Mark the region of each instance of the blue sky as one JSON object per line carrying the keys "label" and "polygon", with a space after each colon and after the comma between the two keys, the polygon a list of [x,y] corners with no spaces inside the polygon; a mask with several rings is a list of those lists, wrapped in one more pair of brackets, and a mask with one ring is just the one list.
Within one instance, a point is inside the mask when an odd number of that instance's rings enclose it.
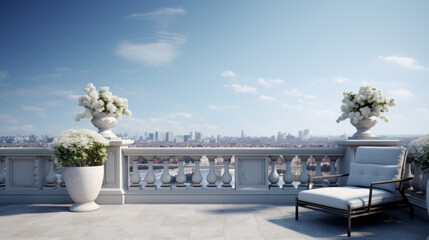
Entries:
{"label": "blue sky", "polygon": [[295,134],[301,129],[309,128],[314,135],[354,134],[355,130],[348,121],[337,123],[343,91],[358,91],[360,86],[368,84],[375,87],[388,97],[396,99],[398,105],[385,114],[390,120],[388,124],[380,120],[371,132],[378,134],[428,134],[429,106],[427,99],[429,87],[429,18],[427,1],[92,1],[0,1],[0,7],[0,107],[0,135],[43,133],[53,135],[70,128],[94,128],[88,118],[75,123],[74,118],[82,109],[77,104],[77,98],[89,82],[98,87],[109,86],[114,95],[128,99],[133,116],[124,118],[113,131],[117,133],[141,134],[145,132],[172,131],[176,134],[186,134],[192,131],[202,131],[206,135],[220,135],[239,136],[243,129],[246,135],[271,136],[280,131]]}

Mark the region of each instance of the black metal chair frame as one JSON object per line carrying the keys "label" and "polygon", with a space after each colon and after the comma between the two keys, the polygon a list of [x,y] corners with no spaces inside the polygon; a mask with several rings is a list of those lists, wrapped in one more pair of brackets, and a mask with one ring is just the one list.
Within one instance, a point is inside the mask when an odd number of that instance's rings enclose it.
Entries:
{"label": "black metal chair frame", "polygon": [[[390,209],[405,208],[410,207],[410,217],[413,218],[414,216],[414,210],[412,204],[408,200],[402,188],[403,182],[408,181],[414,179],[411,177],[409,178],[401,179],[375,182],[371,183],[369,190],[369,199],[368,206],[361,208],[352,210],[349,205],[347,210],[336,208],[314,203],[304,201],[300,200],[296,196],[295,219],[298,220],[298,208],[301,207],[320,211],[342,217],[346,217],[348,221],[348,228],[347,233],[348,237],[351,237],[351,221],[353,218],[371,215]],[[400,192],[403,199],[399,201],[383,204],[378,204],[372,207],[372,193],[374,186],[379,184],[394,183],[399,183],[400,183],[398,191]],[[349,176],[349,174],[337,174],[339,175],[322,176],[310,177],[310,178],[307,184],[307,188],[308,190],[312,179],[323,179],[337,177],[342,177]],[[405,158],[404,160],[401,173],[402,175],[405,164]]]}

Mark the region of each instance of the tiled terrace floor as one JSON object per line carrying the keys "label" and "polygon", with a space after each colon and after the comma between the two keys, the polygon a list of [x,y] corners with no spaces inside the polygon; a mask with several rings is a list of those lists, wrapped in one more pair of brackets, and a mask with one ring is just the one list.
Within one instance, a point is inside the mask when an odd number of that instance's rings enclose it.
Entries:
{"label": "tiled terrace floor", "polygon": [[[0,239],[104,239],[235,239],[346,239],[346,223],[345,219],[309,210],[302,209],[299,222],[294,220],[294,206],[255,204],[232,205],[228,204],[166,205],[157,204],[125,205],[102,205],[98,211],[83,213],[72,213],[68,211],[68,205],[21,205],[0,205]],[[423,209],[415,208],[420,212],[414,219],[410,219],[408,209],[396,210],[352,221],[352,239],[404,239],[411,240],[425,239],[429,232],[429,221]]]}

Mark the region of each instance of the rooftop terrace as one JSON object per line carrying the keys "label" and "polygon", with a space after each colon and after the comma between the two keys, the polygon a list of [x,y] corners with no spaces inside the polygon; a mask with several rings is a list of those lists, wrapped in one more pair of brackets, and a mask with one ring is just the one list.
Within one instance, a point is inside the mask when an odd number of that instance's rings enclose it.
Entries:
{"label": "rooftop terrace", "polygon": [[[2,204],[0,208],[0,239],[149,239],[289,239],[347,239],[345,219],[314,211],[302,209],[300,220],[296,221],[294,217],[294,206],[266,204],[137,204],[115,205],[102,205],[100,209],[94,212],[74,213],[68,211],[69,204],[31,204],[27,205],[13,204]],[[353,221],[352,234],[353,239],[425,239],[429,233],[427,213],[420,208],[416,208],[416,215],[414,219],[410,219],[407,209],[390,211],[369,217],[359,218]]]}

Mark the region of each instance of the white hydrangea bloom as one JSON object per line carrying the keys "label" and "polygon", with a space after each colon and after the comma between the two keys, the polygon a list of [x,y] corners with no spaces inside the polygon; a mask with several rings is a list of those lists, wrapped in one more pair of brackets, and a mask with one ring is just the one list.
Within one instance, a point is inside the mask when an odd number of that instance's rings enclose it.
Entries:
{"label": "white hydrangea bloom", "polygon": [[382,95],[381,92],[369,86],[362,86],[359,90],[358,94],[350,92],[343,92],[343,98],[341,107],[342,115],[336,120],[339,122],[347,119],[348,117],[353,123],[357,123],[360,120],[368,117],[375,116],[379,117],[386,122],[388,122],[387,117],[381,115],[382,112],[388,112],[391,106],[396,106],[396,103],[394,99],[389,99]]}
{"label": "white hydrangea bloom", "polygon": [[121,120],[123,114],[127,116],[131,116],[131,112],[128,108],[128,100],[126,99],[115,96],[109,91],[109,87],[101,87],[99,93],[96,89],[94,85],[91,83],[86,86],[85,91],[86,95],[82,95],[79,99],[78,105],[82,106],[86,109],[82,112],[77,114],[76,121],[85,118],[89,118],[102,115],[103,116],[112,115],[117,118]]}

